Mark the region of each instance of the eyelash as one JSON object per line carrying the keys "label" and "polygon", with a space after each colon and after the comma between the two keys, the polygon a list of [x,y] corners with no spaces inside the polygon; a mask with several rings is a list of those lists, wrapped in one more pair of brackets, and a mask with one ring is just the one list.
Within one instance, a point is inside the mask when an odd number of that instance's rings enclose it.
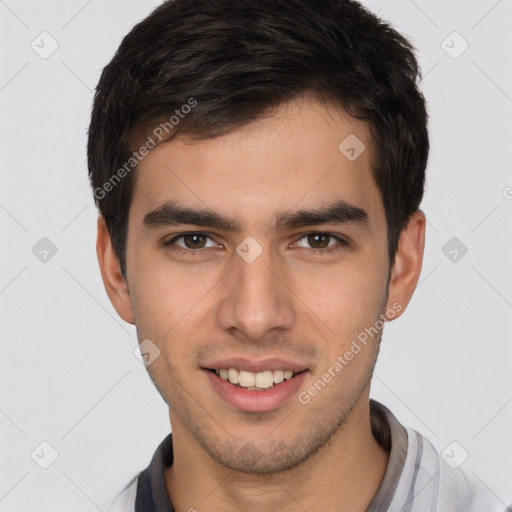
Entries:
{"label": "eyelash", "polygon": [[[348,242],[342,238],[331,233],[318,231],[311,231],[302,235],[297,241],[301,240],[306,237],[313,234],[327,236],[336,240],[338,244],[331,247],[321,249],[307,248],[300,248],[308,251],[312,251],[316,254],[322,255],[334,253],[349,246]],[[191,254],[200,253],[209,248],[191,249],[185,249],[181,247],[170,247],[178,240],[189,235],[200,235],[209,238],[213,241],[216,241],[208,234],[203,232],[194,231],[182,233],[165,242],[164,245],[176,253],[189,255]]]}

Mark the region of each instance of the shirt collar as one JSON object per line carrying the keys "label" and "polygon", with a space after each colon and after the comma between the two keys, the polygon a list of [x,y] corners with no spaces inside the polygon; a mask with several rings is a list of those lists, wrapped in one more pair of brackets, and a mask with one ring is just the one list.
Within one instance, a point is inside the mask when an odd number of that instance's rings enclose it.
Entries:
{"label": "shirt collar", "polygon": [[[384,512],[388,509],[396,490],[406,458],[408,443],[406,430],[386,407],[374,400],[370,400],[370,414],[372,433],[380,446],[390,453],[385,474],[377,492],[366,512]],[[154,454],[149,466],[138,477],[135,507],[135,512],[174,512],[165,484],[165,469],[173,463],[172,432],[161,442]]]}

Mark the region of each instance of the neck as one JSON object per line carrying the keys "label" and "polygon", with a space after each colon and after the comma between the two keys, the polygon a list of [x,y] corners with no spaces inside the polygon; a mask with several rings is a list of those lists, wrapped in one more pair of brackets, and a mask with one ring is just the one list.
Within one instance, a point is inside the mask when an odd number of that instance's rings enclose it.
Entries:
{"label": "neck", "polygon": [[260,512],[263,506],[286,512],[300,512],[320,509],[326,512],[365,511],[376,494],[385,472],[389,454],[379,446],[371,432],[368,396],[352,409],[350,415],[330,440],[304,462],[287,471],[269,475],[259,475],[236,472],[214,461],[195,441],[179,421],[173,420],[173,442],[174,462],[165,472],[166,487],[176,511],[201,510],[229,512],[243,510],[249,512]]}

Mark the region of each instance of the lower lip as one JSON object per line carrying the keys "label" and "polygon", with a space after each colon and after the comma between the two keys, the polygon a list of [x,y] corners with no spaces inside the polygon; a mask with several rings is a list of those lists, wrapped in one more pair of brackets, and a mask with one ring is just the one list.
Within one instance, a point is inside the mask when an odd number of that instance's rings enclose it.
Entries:
{"label": "lower lip", "polygon": [[274,410],[284,403],[291,396],[296,394],[308,372],[307,370],[297,374],[292,378],[284,381],[278,384],[274,384],[272,389],[260,391],[251,391],[234,385],[218,376],[213,372],[207,370],[203,370],[213,387],[222,398],[231,405],[240,410],[251,412],[266,412]]}

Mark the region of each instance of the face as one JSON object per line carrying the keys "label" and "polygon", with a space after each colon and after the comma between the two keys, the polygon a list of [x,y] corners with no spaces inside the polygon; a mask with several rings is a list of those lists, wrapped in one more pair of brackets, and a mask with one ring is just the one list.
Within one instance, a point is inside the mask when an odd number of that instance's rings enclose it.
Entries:
{"label": "face", "polygon": [[[123,318],[136,324],[139,341],[149,339],[161,352],[147,368],[157,389],[169,406],[173,435],[202,448],[212,460],[234,470],[255,473],[271,473],[294,467],[318,451],[368,398],[370,380],[377,354],[383,317],[392,309],[397,317],[408,300],[392,275],[388,294],[389,263],[387,249],[387,227],[382,199],[371,175],[371,143],[367,126],[337,109],[314,100],[300,100],[281,106],[272,116],[215,139],[200,141],[178,139],[157,147],[139,164],[129,215],[127,246],[127,294],[119,294],[112,301]],[[349,136],[358,138],[367,147],[357,158],[341,144]],[[281,380],[282,371],[293,370],[294,376],[277,384],[265,379]],[[252,387],[273,387],[265,391]],[[225,380],[227,374],[237,385]]]}

